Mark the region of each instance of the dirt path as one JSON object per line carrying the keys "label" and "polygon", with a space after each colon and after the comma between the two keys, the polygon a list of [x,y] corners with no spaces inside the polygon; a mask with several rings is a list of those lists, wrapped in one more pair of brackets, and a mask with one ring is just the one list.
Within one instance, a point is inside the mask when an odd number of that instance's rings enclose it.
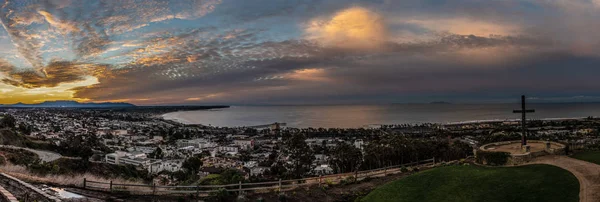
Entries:
{"label": "dirt path", "polygon": [[596,202],[600,201],[600,165],[572,158],[565,156],[542,156],[527,164],[547,164],[556,166],[564,169],[569,171],[575,175],[579,181],[580,185],[580,202]]}

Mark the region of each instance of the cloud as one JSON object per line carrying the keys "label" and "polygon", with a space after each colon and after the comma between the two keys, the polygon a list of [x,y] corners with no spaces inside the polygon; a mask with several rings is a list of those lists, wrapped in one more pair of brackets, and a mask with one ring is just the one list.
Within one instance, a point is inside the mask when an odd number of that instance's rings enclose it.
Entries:
{"label": "cloud", "polygon": [[105,74],[102,76],[107,76],[106,66],[102,65],[83,64],[61,61],[53,61],[42,69],[43,76],[33,71],[15,71],[14,69],[2,68],[3,72],[2,72],[5,76],[2,81],[7,84],[19,87],[27,88],[54,87],[58,86],[63,83],[71,83],[83,81],[87,79],[91,76],[97,76],[101,74]]}
{"label": "cloud", "polygon": [[52,14],[42,10],[38,10],[38,13],[43,16],[48,23],[53,26],[60,30],[60,31],[64,33],[75,32],[79,32],[80,30],[77,26],[72,23],[67,22],[56,19]]}
{"label": "cloud", "polygon": [[380,48],[383,43],[387,42],[388,33],[387,26],[382,16],[374,12],[364,8],[358,7],[353,7],[337,12],[330,17],[325,19],[319,18],[312,20],[307,26],[306,31],[310,40],[316,40],[321,44],[328,47],[333,47],[346,49],[369,50]]}
{"label": "cloud", "polygon": [[[459,0],[455,2],[367,0],[266,1],[262,2],[209,0],[95,1],[86,2],[41,0],[37,1],[7,1],[0,10],[0,20],[4,28],[0,33],[0,44],[4,54],[0,60],[0,92],[29,100],[64,98],[92,101],[124,100],[130,102],[149,104],[190,103],[240,103],[399,102],[406,99],[431,96],[486,97],[486,93],[509,97],[513,92],[528,91],[549,95],[561,90],[592,97],[599,87],[591,78],[599,61],[600,40],[596,38],[598,10],[591,1],[536,1],[526,2],[514,0],[486,2]],[[57,96],[43,97],[42,92],[50,92]],[[56,92],[60,89],[66,90],[63,94]],[[564,93],[555,97],[569,96]]]}

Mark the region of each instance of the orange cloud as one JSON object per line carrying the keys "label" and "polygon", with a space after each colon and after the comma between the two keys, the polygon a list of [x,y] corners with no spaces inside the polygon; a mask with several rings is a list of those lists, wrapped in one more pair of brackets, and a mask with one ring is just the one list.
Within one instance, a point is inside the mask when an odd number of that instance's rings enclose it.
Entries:
{"label": "orange cloud", "polygon": [[184,100],[188,101],[198,101],[205,100],[211,98],[221,97],[222,96],[226,94],[224,93],[215,93],[213,94],[209,94],[204,96],[198,97],[191,97]]}
{"label": "orange cloud", "polygon": [[311,21],[305,31],[308,33],[308,38],[316,41],[326,46],[339,48],[365,50],[380,48],[383,43],[387,41],[388,35],[388,31],[387,26],[382,16],[365,8],[357,7],[352,7],[336,13],[329,19],[315,19]]}
{"label": "orange cloud", "polygon": [[73,24],[66,22],[61,21],[56,19],[51,13],[41,10],[39,10],[38,13],[43,16],[48,23],[53,26],[64,31],[73,32],[79,32],[80,30],[78,27]]}
{"label": "orange cloud", "polygon": [[326,73],[325,69],[319,68],[309,68],[305,69],[295,70],[294,72],[290,73],[284,75],[284,78],[288,78],[293,80],[310,81],[329,81],[330,79],[326,77]]}

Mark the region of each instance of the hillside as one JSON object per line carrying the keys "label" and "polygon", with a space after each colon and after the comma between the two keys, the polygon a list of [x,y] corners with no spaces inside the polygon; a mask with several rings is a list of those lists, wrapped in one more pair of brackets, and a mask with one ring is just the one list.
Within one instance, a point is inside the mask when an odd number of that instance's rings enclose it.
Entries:
{"label": "hillside", "polygon": [[0,129],[0,144],[5,145],[24,146],[26,145],[27,140],[24,136],[20,135],[13,130],[14,129],[7,128],[4,128]]}

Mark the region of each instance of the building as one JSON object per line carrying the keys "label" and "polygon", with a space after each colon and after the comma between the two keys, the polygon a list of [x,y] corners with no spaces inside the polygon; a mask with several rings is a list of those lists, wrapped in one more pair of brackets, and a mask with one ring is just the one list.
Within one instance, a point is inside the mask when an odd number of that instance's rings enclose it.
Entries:
{"label": "building", "polygon": [[122,151],[116,151],[115,153],[111,153],[106,155],[105,157],[105,161],[110,164],[119,165],[130,165],[146,167],[155,162],[157,160],[147,158],[146,154],[142,153],[144,152],[136,151],[130,152],[130,153]]}
{"label": "building", "polygon": [[148,171],[151,173],[158,173],[163,171],[174,172],[181,170],[183,162],[183,160],[169,160],[165,161],[158,161],[153,163],[148,166]]}
{"label": "building", "polygon": [[318,175],[328,175],[333,173],[333,169],[328,165],[327,164],[323,164],[313,169],[313,174]]}
{"label": "building", "polygon": [[220,152],[229,153],[235,153],[239,152],[239,147],[237,146],[220,146],[216,149]]}
{"label": "building", "polygon": [[209,148],[217,146],[217,144],[208,140],[200,138],[196,139],[188,140],[178,140],[177,145],[179,147],[185,147],[192,146],[195,148],[203,149],[205,148]]}
{"label": "building", "polygon": [[263,175],[266,171],[270,169],[269,167],[265,167],[257,166],[258,167],[254,167],[250,168],[250,176],[258,176]]}
{"label": "building", "polygon": [[253,149],[255,144],[254,140],[233,140],[233,144],[237,146],[241,149],[244,150]]}

